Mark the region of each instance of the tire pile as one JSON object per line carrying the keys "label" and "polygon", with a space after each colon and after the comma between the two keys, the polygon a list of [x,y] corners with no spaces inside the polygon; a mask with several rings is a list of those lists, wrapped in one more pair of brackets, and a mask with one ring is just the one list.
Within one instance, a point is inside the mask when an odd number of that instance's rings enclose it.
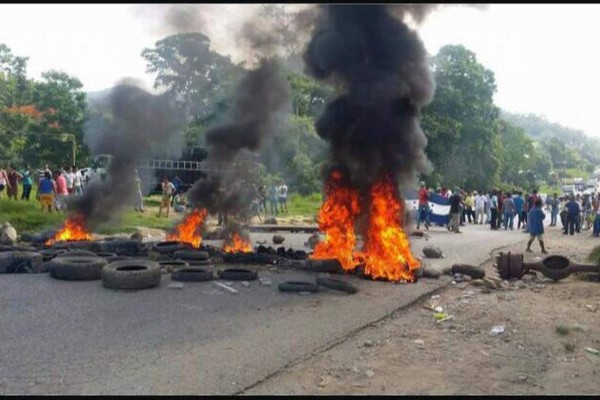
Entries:
{"label": "tire pile", "polygon": [[[119,290],[139,290],[159,286],[163,274],[171,273],[171,280],[183,282],[203,282],[219,279],[235,281],[252,281],[258,279],[258,273],[252,270],[239,268],[231,268],[220,271],[215,277],[212,266],[216,262],[227,261],[222,252],[209,246],[195,249],[181,242],[167,241],[154,244],[143,244],[139,240],[109,239],[92,242],[68,242],[58,243],[50,248],[39,249],[31,246],[0,246],[0,273],[48,273],[54,279],[70,281],[84,281],[101,280],[104,287]],[[281,283],[278,287],[281,292],[317,292],[323,287],[352,294],[356,293],[356,288],[346,282],[318,276],[315,283],[293,281]],[[250,259],[254,253],[261,259],[268,254],[272,257],[291,256],[297,259],[307,258],[305,254],[272,250],[265,248],[261,252],[246,254]],[[314,272],[334,272],[335,267],[323,268],[315,268]],[[280,253],[274,256],[273,252]]]}

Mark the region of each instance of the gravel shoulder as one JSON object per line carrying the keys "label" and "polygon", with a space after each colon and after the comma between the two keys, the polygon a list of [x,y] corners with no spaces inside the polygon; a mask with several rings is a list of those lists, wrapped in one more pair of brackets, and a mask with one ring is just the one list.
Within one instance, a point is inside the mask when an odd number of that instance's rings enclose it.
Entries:
{"label": "gravel shoulder", "polygon": [[[589,352],[585,348],[600,349],[600,282],[588,281],[589,275],[579,274],[555,283],[539,275],[521,281],[503,283],[502,288],[491,290],[468,283],[453,284],[437,293],[438,298],[428,298],[408,308],[397,312],[388,318],[353,335],[330,349],[294,365],[247,390],[244,394],[532,394],[597,394],[597,377],[600,365],[600,356]],[[590,250],[600,242],[588,232],[573,236],[563,236],[558,228],[546,228],[546,244],[550,254],[560,254],[583,264]],[[452,318],[438,323],[433,312],[425,306],[440,306]],[[524,252],[528,235],[523,234],[519,243],[505,247],[503,251]],[[530,261],[541,255],[538,243],[533,244],[534,253],[526,253],[525,260]],[[497,275],[491,261],[484,265],[488,277]],[[494,326],[504,326],[504,333],[495,335],[490,332]]]}

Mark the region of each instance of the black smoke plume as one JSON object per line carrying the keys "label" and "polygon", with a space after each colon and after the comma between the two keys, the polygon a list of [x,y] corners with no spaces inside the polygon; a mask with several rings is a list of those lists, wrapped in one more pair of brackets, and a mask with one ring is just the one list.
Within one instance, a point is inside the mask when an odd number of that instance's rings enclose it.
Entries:
{"label": "black smoke plume", "polygon": [[419,22],[434,5],[329,5],[322,7],[304,56],[306,71],[317,79],[336,83],[343,89],[340,95],[327,105],[323,114],[316,123],[317,134],[330,143],[330,153],[332,165],[339,165],[348,170],[353,186],[366,190],[379,178],[386,175],[402,185],[408,185],[414,182],[418,173],[429,171],[430,165],[424,152],[427,142],[419,123],[421,109],[432,100],[434,92],[434,81],[427,63],[427,54],[423,44],[416,33],[401,19],[408,15]]}
{"label": "black smoke plume", "polygon": [[196,207],[207,208],[211,213],[222,212],[233,213],[238,212],[248,199],[248,188],[243,179],[243,171],[232,168],[244,150],[256,152],[262,148],[266,142],[274,133],[278,116],[289,107],[290,89],[289,84],[281,72],[278,61],[263,59],[258,68],[247,72],[237,86],[233,104],[222,123],[209,129],[205,136],[208,147],[208,162],[219,167],[219,172],[199,181],[190,189],[188,198]]}
{"label": "black smoke plume", "polygon": [[83,195],[72,199],[69,204],[69,210],[84,217],[88,229],[92,229],[116,217],[125,206],[132,206],[137,189],[135,181],[136,160],[158,154],[165,154],[165,149],[169,147],[170,153],[181,154],[181,125],[184,119],[175,109],[170,99],[165,96],[155,96],[128,81],[114,87],[103,104],[98,105],[98,110],[86,123],[84,140],[94,154],[110,154],[114,157],[108,167],[105,180],[96,180],[86,186]]}

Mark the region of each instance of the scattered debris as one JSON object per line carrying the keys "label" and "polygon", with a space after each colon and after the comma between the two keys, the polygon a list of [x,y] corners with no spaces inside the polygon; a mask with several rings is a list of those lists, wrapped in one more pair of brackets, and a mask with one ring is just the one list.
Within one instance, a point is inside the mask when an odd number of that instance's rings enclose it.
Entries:
{"label": "scattered debris", "polygon": [[505,327],[501,325],[496,326],[492,327],[490,334],[495,335],[502,335],[500,334],[504,333]]}
{"label": "scattered debris", "polygon": [[369,340],[366,340],[363,344],[364,347],[373,347],[374,345],[373,341]]}
{"label": "scattered debris", "polygon": [[597,355],[600,354],[600,350],[599,352],[597,349],[589,347],[586,347],[585,350],[586,351],[589,353]]}
{"label": "scattered debris", "polygon": [[437,247],[430,245],[428,245],[423,248],[423,254],[428,258],[443,258],[443,254],[441,250]]}
{"label": "scattered debris", "polygon": [[365,370],[365,375],[369,378],[373,378],[375,376],[375,372],[371,370],[367,370],[366,372]]}
{"label": "scattered debris", "polygon": [[437,313],[441,313],[443,312],[443,308],[440,306],[438,306],[433,309],[433,310],[437,312]]}
{"label": "scattered debris", "polygon": [[[225,284],[218,282],[212,282],[216,285],[228,291],[233,294],[237,294],[238,292],[237,290]],[[232,284],[231,282],[230,284]]]}
{"label": "scattered debris", "polygon": [[321,378],[321,382],[317,385],[320,387],[324,387],[331,383],[333,379],[330,375],[324,375],[319,378]]}
{"label": "scattered debris", "polygon": [[592,312],[596,312],[597,308],[597,306],[595,305],[588,305],[590,304],[586,305],[585,304],[585,308]]}
{"label": "scattered debris", "polygon": [[418,345],[424,345],[424,341],[421,339],[417,339],[412,342]]}
{"label": "scattered debris", "polygon": [[169,290],[170,289],[182,289],[184,286],[184,284],[180,282],[173,282],[168,285]]}
{"label": "scattered debris", "polygon": [[249,287],[250,285],[250,283],[246,281],[242,281],[241,284],[243,287]]}
{"label": "scattered debris", "polygon": [[575,344],[573,343],[563,343],[563,345],[566,351],[569,352],[574,352],[575,348]]}
{"label": "scattered debris", "polygon": [[271,286],[272,284],[272,283],[271,279],[267,278],[259,278],[259,283],[264,286]]}

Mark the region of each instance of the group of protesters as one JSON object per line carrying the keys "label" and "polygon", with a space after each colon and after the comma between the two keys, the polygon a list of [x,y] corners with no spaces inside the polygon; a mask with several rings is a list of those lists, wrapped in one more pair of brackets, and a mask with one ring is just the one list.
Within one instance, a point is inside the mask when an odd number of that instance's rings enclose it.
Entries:
{"label": "group of protesters", "polygon": [[[40,202],[42,211],[47,211],[51,213],[53,210],[60,211],[65,210],[67,205],[66,198],[69,196],[79,195],[83,193],[84,187],[87,182],[82,172],[77,172],[76,166],[63,167],[53,174],[46,164],[42,169],[35,171],[28,165],[19,171],[15,168],[11,166],[6,170],[0,166],[0,199],[5,188],[9,199],[30,201],[33,185],[37,185],[36,199]],[[19,182],[22,186],[22,192],[19,197]]]}
{"label": "group of protesters", "polygon": [[564,195],[560,196],[556,193],[548,197],[543,201],[537,190],[532,190],[531,194],[519,191],[511,192],[499,190],[493,190],[489,192],[466,191],[457,186],[453,191],[442,188],[435,192],[422,183],[419,192],[419,206],[417,218],[417,230],[423,221],[427,230],[431,225],[430,220],[431,210],[429,204],[429,198],[433,192],[446,199],[450,207],[449,214],[449,221],[446,225],[448,230],[457,233],[461,233],[460,227],[466,224],[489,224],[491,230],[514,230],[515,220],[517,229],[521,229],[532,236],[528,250],[533,240],[537,238],[540,242],[543,252],[545,252],[543,241],[545,211],[550,214],[550,220],[549,227],[556,227],[559,217],[565,235],[573,235],[582,231],[582,225],[586,222],[591,225],[593,220],[593,236],[600,237],[600,197],[594,194],[586,195]]}

